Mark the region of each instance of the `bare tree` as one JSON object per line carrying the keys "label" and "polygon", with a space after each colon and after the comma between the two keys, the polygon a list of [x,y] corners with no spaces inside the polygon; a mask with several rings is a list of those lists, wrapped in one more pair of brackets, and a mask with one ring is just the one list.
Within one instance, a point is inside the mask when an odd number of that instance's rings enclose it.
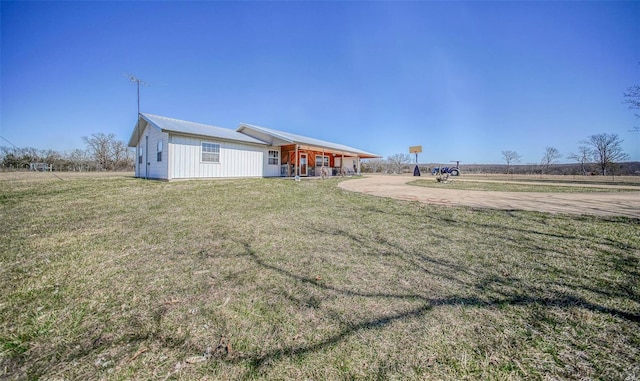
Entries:
{"label": "bare tree", "polygon": [[82,138],[85,143],[90,154],[97,163],[99,168],[103,170],[109,170],[113,169],[114,163],[112,153],[112,146],[115,141],[115,134],[110,134],[106,135],[102,133],[96,133],[91,135],[91,137],[84,137]]}
{"label": "bare tree", "polygon": [[616,162],[624,161],[628,158],[627,154],[622,151],[621,143],[624,141],[619,138],[617,134],[609,134],[603,133],[601,134],[591,135],[585,143],[591,146],[591,154],[601,170],[603,175],[607,175],[607,169],[613,169]]}
{"label": "bare tree", "polygon": [[546,147],[545,152],[542,158],[541,163],[542,169],[542,173],[548,172],[549,167],[553,164],[557,162],[559,158],[563,157],[562,156],[558,150],[554,147]]}
{"label": "bare tree", "polygon": [[16,169],[25,168],[25,164],[28,168],[28,161],[25,163],[20,153],[18,147],[11,148],[2,146],[2,167],[7,168]]}
{"label": "bare tree", "polygon": [[77,171],[87,171],[91,169],[91,156],[87,150],[75,149],[69,156],[69,160],[71,163],[72,170]]}
{"label": "bare tree", "polygon": [[411,158],[409,154],[397,153],[387,158],[387,163],[389,167],[389,171],[396,173],[402,173],[402,169],[406,163],[411,162]]}
{"label": "bare tree", "polygon": [[60,171],[65,170],[67,161],[63,154],[51,149],[47,149],[45,150],[41,150],[39,154],[42,162],[50,165],[52,169],[56,171]]}
{"label": "bare tree", "polygon": [[124,142],[116,140],[115,134],[110,134],[106,135],[102,133],[97,133],[87,137],[82,138],[87,146],[87,150],[97,165],[98,169],[103,170],[107,170],[130,169],[133,164],[133,161],[130,150],[128,150]]}
{"label": "bare tree", "polygon": [[581,170],[583,175],[587,175],[585,164],[589,162],[589,158],[591,155],[591,151],[589,147],[585,145],[580,145],[578,148],[578,153],[571,153],[566,157],[569,159],[574,160],[581,164]]}
{"label": "bare tree", "polygon": [[113,169],[119,170],[127,168],[133,166],[133,160],[130,156],[131,152],[127,147],[123,141],[114,141],[111,146],[113,165]]}
{"label": "bare tree", "polygon": [[[628,104],[629,109],[638,111],[633,113],[636,117],[640,119],[640,85],[635,85],[628,88],[624,95],[625,100],[622,102]],[[640,126],[635,126],[633,131],[637,132],[640,131]]]}
{"label": "bare tree", "polygon": [[521,155],[515,151],[509,150],[503,150],[502,152],[503,158],[505,161],[507,165],[507,173],[509,173],[509,171],[511,164],[519,162],[521,159]]}
{"label": "bare tree", "polygon": [[385,160],[378,158],[372,158],[374,159],[369,159],[367,160],[363,163],[365,167],[368,171],[372,173],[376,173],[380,171],[384,166],[385,164]]}

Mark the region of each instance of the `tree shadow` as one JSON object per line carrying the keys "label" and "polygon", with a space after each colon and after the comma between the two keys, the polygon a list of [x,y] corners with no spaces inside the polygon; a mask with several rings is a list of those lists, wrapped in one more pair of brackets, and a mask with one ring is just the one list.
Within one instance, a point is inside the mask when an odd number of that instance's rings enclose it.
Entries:
{"label": "tree shadow", "polygon": [[[602,305],[573,294],[581,286],[569,283],[557,283],[568,292],[546,289],[545,286],[554,284],[554,282],[539,286],[533,285],[514,277],[491,274],[484,276],[466,266],[454,262],[415,251],[394,243],[379,231],[375,236],[375,242],[364,239],[349,231],[332,226],[315,225],[312,230],[317,234],[344,237],[360,247],[365,254],[375,255],[380,246],[385,247],[403,262],[428,273],[455,282],[468,291],[476,291],[439,297],[429,297],[418,292],[397,293],[389,292],[367,292],[328,283],[315,278],[302,276],[281,266],[268,262],[252,245],[250,241],[236,241],[243,249],[243,254],[258,267],[325,292],[348,297],[381,298],[393,301],[409,300],[418,303],[418,305],[400,312],[388,314],[378,314],[354,323],[345,323],[340,318],[339,313],[332,312],[333,319],[340,321],[342,327],[339,331],[313,343],[292,345],[263,352],[249,353],[238,353],[233,357],[220,360],[249,364],[249,369],[243,378],[251,378],[258,372],[263,372],[276,362],[286,357],[295,357],[319,351],[343,341],[363,330],[383,330],[394,322],[417,319],[440,307],[461,305],[474,308],[493,308],[506,306],[526,306],[535,305],[566,309],[575,307],[597,313],[604,314],[636,324],[640,324],[640,314],[632,311],[627,311]],[[295,305],[327,310],[321,303],[290,297],[289,301]],[[637,294],[620,293],[618,296],[637,300]],[[593,292],[594,288],[583,285],[583,290]],[[532,250],[541,251],[545,248],[533,246]],[[515,241],[511,244],[522,247],[523,243]],[[476,281],[470,282],[461,278],[470,278]],[[491,226],[497,229],[505,227]]]}

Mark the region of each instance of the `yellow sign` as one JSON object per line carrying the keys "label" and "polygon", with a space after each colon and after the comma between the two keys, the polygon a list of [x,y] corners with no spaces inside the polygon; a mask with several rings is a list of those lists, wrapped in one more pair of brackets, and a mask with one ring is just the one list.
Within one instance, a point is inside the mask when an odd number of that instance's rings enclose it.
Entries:
{"label": "yellow sign", "polygon": [[409,149],[409,153],[421,153],[422,151],[422,146],[410,146]]}

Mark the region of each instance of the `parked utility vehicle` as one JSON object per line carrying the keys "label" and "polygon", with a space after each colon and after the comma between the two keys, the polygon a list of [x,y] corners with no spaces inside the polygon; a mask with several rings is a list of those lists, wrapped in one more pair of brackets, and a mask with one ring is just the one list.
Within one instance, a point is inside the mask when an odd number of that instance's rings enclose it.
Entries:
{"label": "parked utility vehicle", "polygon": [[434,167],[431,172],[431,175],[435,175],[439,173],[444,174],[449,174],[452,176],[459,176],[460,172],[460,171],[459,167]]}

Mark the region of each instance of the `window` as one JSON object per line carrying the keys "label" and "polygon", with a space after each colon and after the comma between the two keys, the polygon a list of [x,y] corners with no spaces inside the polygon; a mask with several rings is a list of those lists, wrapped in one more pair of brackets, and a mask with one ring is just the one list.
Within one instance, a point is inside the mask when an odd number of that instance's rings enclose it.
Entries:
{"label": "window", "polygon": [[220,163],[220,145],[218,144],[202,142],[202,156],[201,158],[202,162],[216,163]]}
{"label": "window", "polygon": [[279,151],[271,150],[269,150],[268,153],[268,164],[271,165],[278,165],[279,163]]}
{"label": "window", "polygon": [[139,146],[138,155],[138,163],[141,164],[142,164],[143,160],[143,149],[142,145]]}
{"label": "window", "polygon": [[161,139],[157,144],[157,161],[160,162],[162,161],[162,159],[163,143]]}
{"label": "window", "polygon": [[327,167],[329,166],[329,156],[316,155],[316,167],[320,167],[323,166],[323,160],[324,162],[324,166]]}

